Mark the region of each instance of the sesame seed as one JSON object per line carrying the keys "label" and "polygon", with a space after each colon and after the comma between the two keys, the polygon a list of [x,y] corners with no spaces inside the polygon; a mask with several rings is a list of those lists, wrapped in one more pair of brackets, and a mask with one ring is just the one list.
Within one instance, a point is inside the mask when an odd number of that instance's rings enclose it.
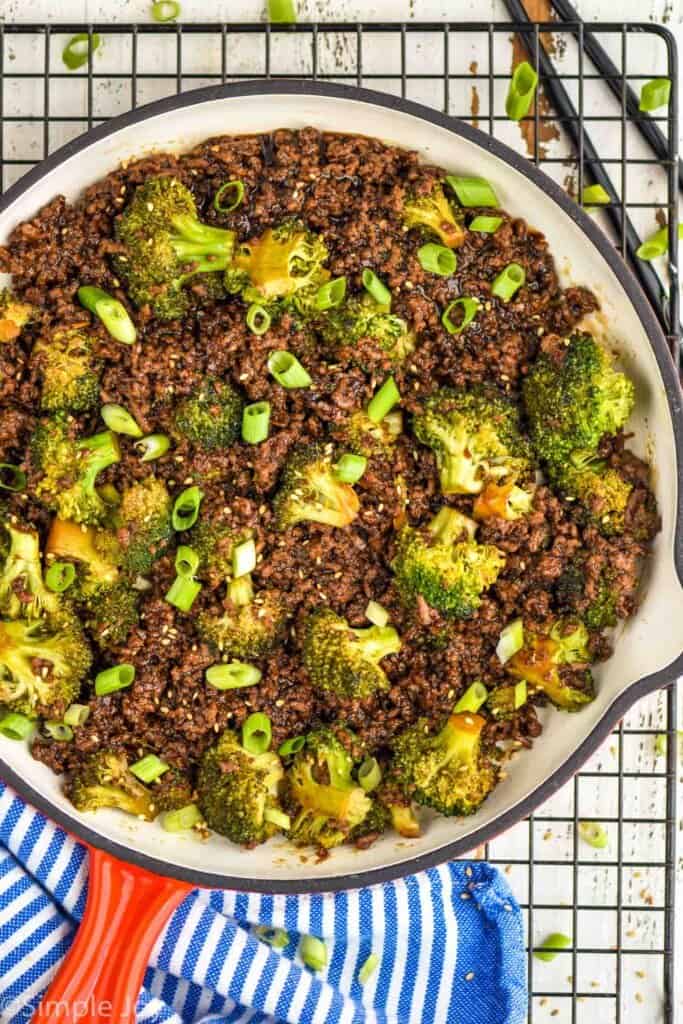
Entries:
{"label": "sesame seed", "polygon": [[465,975],[465,980],[469,982],[473,980],[475,976],[475,972],[471,971],[466,974]]}

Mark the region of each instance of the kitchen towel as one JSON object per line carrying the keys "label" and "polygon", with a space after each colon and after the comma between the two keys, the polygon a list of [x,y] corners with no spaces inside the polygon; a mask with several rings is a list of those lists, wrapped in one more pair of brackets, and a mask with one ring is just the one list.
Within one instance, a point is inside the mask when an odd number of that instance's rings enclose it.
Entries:
{"label": "kitchen towel", "polygon": [[[179,906],[155,945],[136,1008],[140,1024],[276,1024],[522,1024],[526,1016],[525,957],[520,909],[498,871],[483,862],[455,862],[394,882],[341,893],[304,896],[272,896],[230,891],[195,890]],[[0,1022],[27,1024],[69,945],[84,909],[87,886],[87,854],[86,849],[0,783]],[[326,941],[328,965],[316,974],[303,966],[297,952],[299,936],[310,933]],[[284,949],[272,949],[254,930],[261,924],[285,929],[291,939]],[[371,953],[379,955],[378,968],[362,987],[357,973]]]}

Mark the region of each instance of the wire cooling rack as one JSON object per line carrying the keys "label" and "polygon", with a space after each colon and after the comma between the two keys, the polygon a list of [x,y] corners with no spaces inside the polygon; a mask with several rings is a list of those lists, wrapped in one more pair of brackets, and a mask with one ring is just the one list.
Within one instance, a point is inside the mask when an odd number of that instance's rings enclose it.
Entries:
{"label": "wire cooling rack", "polygon": [[[652,24],[595,24],[590,27],[616,64],[621,103],[617,102],[582,51],[583,24],[411,24],[187,25],[0,25],[0,187],[5,188],[48,153],[96,124],[136,106],[182,90],[239,79],[310,78],[355,83],[421,101],[471,123],[520,149],[576,197],[592,179],[590,164],[570,144],[566,120],[558,119],[541,94],[527,122],[515,126],[503,114],[511,60],[547,49],[577,111],[576,126],[589,132],[615,185],[621,230],[612,240],[625,255],[624,228],[629,217],[642,237],[672,218],[676,219],[677,100],[657,120],[667,141],[666,159],[656,159],[637,134],[625,100],[628,84],[637,92],[656,66],[659,74],[677,80],[675,47],[668,32]],[[504,870],[524,910],[528,934],[529,1022],[567,1024],[673,1023],[676,1010],[674,936],[677,849],[676,795],[678,764],[675,693],[673,689],[642,700],[574,780],[552,797],[536,814],[477,852]],[[661,315],[676,359],[680,339],[676,252],[657,267],[661,282]],[[67,72],[60,55],[69,37],[78,32],[100,33],[103,43],[81,70]],[[573,940],[551,963],[536,960],[532,952],[550,933],[561,931]],[[578,836],[581,820],[600,820],[610,836],[606,849],[595,850]],[[608,235],[614,227],[598,212]]]}

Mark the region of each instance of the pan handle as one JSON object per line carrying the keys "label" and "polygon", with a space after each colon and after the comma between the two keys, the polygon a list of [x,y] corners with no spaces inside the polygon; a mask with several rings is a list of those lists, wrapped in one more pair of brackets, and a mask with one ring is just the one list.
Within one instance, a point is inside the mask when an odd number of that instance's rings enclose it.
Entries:
{"label": "pan handle", "polygon": [[114,858],[98,849],[89,846],[89,875],[87,901],[84,915],[71,948],[33,1018],[34,1024],[134,1024],[136,1003],[151,950],[162,928],[171,914],[192,889],[191,885],[157,875]]}

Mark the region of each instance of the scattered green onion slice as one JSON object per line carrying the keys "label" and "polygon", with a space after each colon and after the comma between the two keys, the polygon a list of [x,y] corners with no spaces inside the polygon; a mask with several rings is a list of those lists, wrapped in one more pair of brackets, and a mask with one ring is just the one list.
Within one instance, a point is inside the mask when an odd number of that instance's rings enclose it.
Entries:
{"label": "scattered green onion slice", "polygon": [[271,353],[268,360],[268,368],[273,377],[284,387],[290,389],[308,387],[313,383],[310,375],[293,354],[285,350],[279,350]]}
{"label": "scattered green onion slice", "polygon": [[178,574],[165,595],[165,600],[174,607],[183,612],[189,612],[193,604],[202,588],[202,584],[198,581],[190,577]]}
{"label": "scattered green onion slice", "polygon": [[491,293],[505,302],[509,301],[525,282],[526,276],[524,268],[518,264],[513,262],[507,266],[497,275],[492,284],[491,289]]}
{"label": "scattered green onion slice", "polygon": [[475,680],[468,688],[455,705],[454,712],[470,712],[475,713],[481,708],[488,698],[488,692],[481,682]]}
{"label": "scattered green onion slice", "polygon": [[0,463],[0,489],[7,490],[16,493],[23,491],[26,485],[27,479],[26,474],[16,465],[5,463]]}
{"label": "scattered green onion slice", "polygon": [[307,935],[302,938],[300,946],[300,952],[302,960],[306,966],[316,971],[323,969],[326,965],[328,961],[327,947],[322,940],[314,936]]}
{"label": "scattered green onion slice", "polygon": [[298,736],[289,738],[282,743],[278,749],[278,755],[281,757],[286,757],[297,753],[305,747],[306,740],[306,736]]}
{"label": "scattered green onion slice", "polygon": [[527,115],[533,101],[538,82],[538,75],[535,70],[527,61],[523,61],[515,67],[510,82],[506,102],[506,113],[509,119],[517,122]]}
{"label": "scattered green onion slice", "polygon": [[260,443],[268,438],[271,409],[270,403],[266,401],[260,401],[245,406],[243,411],[241,432],[243,441],[252,444]]}
{"label": "scattered green onion slice", "polygon": [[[481,305],[480,301],[476,298],[472,297],[463,297],[453,301],[447,306],[442,315],[442,323],[450,335],[456,335],[461,333],[474,319]],[[456,309],[458,310],[462,309],[462,316],[458,323],[454,322],[452,315]]]}
{"label": "scattered green onion slice", "polygon": [[286,813],[274,807],[267,807],[264,811],[264,819],[273,824],[279,829],[285,831],[291,829],[291,817]]}
{"label": "scattered green onion slice", "polygon": [[654,745],[654,752],[656,756],[666,756],[668,745],[668,738],[666,733],[660,733],[656,735]]}
{"label": "scattered green onion slice", "polygon": [[478,215],[473,219],[469,225],[469,230],[484,233],[494,234],[503,222],[503,218],[484,215]]}
{"label": "scattered green onion slice", "polygon": [[132,345],[136,341],[137,335],[135,326],[123,304],[101,289],[93,286],[83,286],[78,289],[78,298],[82,305],[99,318],[111,336],[116,340],[124,344]]}
{"label": "scattered green onion slice", "polygon": [[186,545],[180,545],[176,551],[175,564],[175,570],[178,576],[189,577],[194,576],[199,566],[200,558],[194,549]]}
{"label": "scattered green onion slice", "polygon": [[199,487],[194,485],[187,488],[179,494],[174,503],[172,514],[172,524],[175,531],[186,530],[194,525],[198,517],[203,494]]}
{"label": "scattered green onion slice", "polygon": [[504,664],[518,652],[523,647],[524,641],[523,619],[519,618],[509,623],[501,632],[496,649],[496,653],[501,664]]}
{"label": "scattered green onion slice", "polygon": [[327,282],[321,286],[316,294],[315,305],[318,310],[323,311],[340,306],[345,297],[347,288],[347,281],[346,277],[340,277]]}
{"label": "scattered green onion slice", "polygon": [[659,78],[648,81],[641,88],[639,107],[640,111],[647,112],[651,112],[660,108],[668,104],[671,92],[671,81],[667,78]]}
{"label": "scattered green onion slice", "polygon": [[254,539],[250,538],[234,546],[232,553],[232,562],[233,578],[237,579],[253,571],[256,566],[256,549]]}
{"label": "scattered green onion slice", "polygon": [[421,266],[425,271],[434,273],[443,276],[449,276],[455,272],[457,265],[457,256],[450,248],[434,243],[427,243],[418,249],[417,256]]}
{"label": "scattered green onion slice", "polygon": [[268,18],[271,23],[292,24],[297,22],[296,9],[293,0],[268,0]]}
{"label": "scattered green onion slice", "polygon": [[365,614],[367,619],[373,624],[381,628],[387,625],[390,619],[389,612],[379,603],[371,599],[366,606]]}
{"label": "scattered green onion slice", "polygon": [[130,768],[131,773],[144,783],[148,784],[157,780],[171,767],[154,754],[150,754],[145,756],[133,764]]}
{"label": "scattered green onion slice", "polygon": [[392,297],[389,289],[371,269],[365,268],[362,273],[362,282],[365,289],[374,300],[381,305],[390,305]]}
{"label": "scattered green onion slice", "polygon": [[[218,212],[226,214],[232,212],[240,206],[244,200],[245,190],[244,183],[240,180],[232,180],[223,184],[214,196],[213,203],[214,209]],[[221,205],[221,200],[223,196],[232,193],[232,196],[226,204]]]}
{"label": "scattered green onion slice", "polygon": [[90,715],[90,708],[85,705],[74,703],[68,707],[64,714],[63,719],[66,724],[75,727],[82,726],[86,722]]}
{"label": "scattered green onion slice", "polygon": [[515,684],[514,691],[514,697],[513,701],[514,709],[516,710],[526,704],[528,697],[528,686],[526,680],[522,680]]}
{"label": "scattered green onion slice", "polygon": [[45,574],[45,582],[48,588],[56,593],[61,593],[67,590],[72,584],[76,577],[76,571],[73,563],[61,562],[55,562],[50,565]]}
{"label": "scattered green onion slice", "polygon": [[169,437],[160,433],[145,436],[135,443],[135,449],[142,453],[140,462],[148,462],[153,461],[162,456],[170,449],[170,441]]}
{"label": "scattered green onion slice", "polygon": [[264,753],[271,747],[272,729],[269,717],[261,712],[257,712],[248,716],[242,727],[242,745],[247,752],[256,755]]}
{"label": "scattered green onion slice", "polygon": [[62,722],[54,721],[46,721],[44,724],[44,729],[47,735],[57,742],[70,742],[74,737],[73,729],[68,725]]}
{"label": "scattered green onion slice", "polygon": [[117,433],[139,438],[143,437],[143,432],[133,417],[123,406],[113,403],[107,403],[101,407],[101,416],[108,428]]}
{"label": "scattered green onion slice", "polygon": [[367,408],[367,416],[375,423],[381,422],[394,406],[400,402],[401,396],[393,377],[389,376],[370,401]]}
{"label": "scattered green onion slice", "polygon": [[262,675],[261,670],[255,666],[244,662],[234,660],[227,663],[216,664],[211,666],[206,670],[205,677],[206,683],[218,690],[231,690],[255,685],[260,682]]}
{"label": "scattered green onion slice", "polygon": [[472,177],[449,175],[445,179],[455,193],[461,206],[466,207],[499,207],[498,199],[491,185],[485,179]]}
{"label": "scattered green onion slice", "polygon": [[203,821],[202,815],[197,806],[192,803],[180,809],[167,812],[161,817],[161,825],[165,831],[173,833],[185,831],[189,830]]}
{"label": "scattered green onion slice", "polygon": [[288,932],[281,928],[267,925],[261,925],[254,929],[256,935],[263,941],[272,947],[278,949],[286,948],[290,941],[290,937]]}
{"label": "scattered green onion slice", "polygon": [[175,0],[156,0],[151,7],[151,13],[153,20],[159,23],[164,23],[175,20],[179,17],[181,10],[181,5]]}
{"label": "scattered green onion slice", "polygon": [[6,737],[13,740],[21,740],[27,738],[34,728],[34,722],[26,716],[22,714],[13,712],[9,712],[0,719],[0,733]]}
{"label": "scattered green onion slice", "polygon": [[271,325],[272,321],[271,314],[261,305],[257,303],[252,303],[248,308],[245,319],[248,327],[256,336],[261,336],[267,332]]}
{"label": "scattered green onion slice", "polygon": [[380,767],[377,761],[374,757],[367,757],[361,764],[358,770],[358,782],[365,792],[370,792],[377,788],[381,780],[382,776]]}
{"label": "scattered green onion slice", "polygon": [[81,67],[87,63],[91,53],[94,54],[101,44],[101,36],[94,32],[91,37],[88,33],[78,33],[71,38],[66,45],[62,53],[62,59],[64,64],[71,70],[75,70]]}
{"label": "scattered green onion slice", "polygon": [[584,188],[582,195],[582,205],[587,208],[594,205],[605,205],[611,203],[611,197],[605,188],[599,184],[594,184]]}
{"label": "scattered green onion slice", "polygon": [[541,961],[550,962],[554,960],[557,955],[557,951],[565,949],[571,946],[572,941],[570,937],[562,933],[553,933],[541,944],[540,948],[534,951],[534,956]]}
{"label": "scattered green onion slice", "polygon": [[128,687],[133,683],[136,672],[134,665],[124,663],[119,665],[113,666],[98,673],[95,679],[95,692],[97,696],[104,696]]}
{"label": "scattered green onion slice", "polygon": [[381,959],[377,954],[373,952],[368,957],[360,969],[358,975],[358,981],[360,985],[364,985],[376,971]]}
{"label": "scattered green onion slice", "polygon": [[344,453],[339,459],[335,466],[335,475],[341,482],[352,484],[357,482],[363,475],[367,467],[367,457],[351,453]]}
{"label": "scattered green onion slice", "polygon": [[578,825],[580,837],[591,846],[597,849],[604,849],[608,846],[609,838],[608,834],[603,825],[598,822],[592,821],[579,821]]}
{"label": "scattered green onion slice", "polygon": [[[668,250],[668,226],[665,226],[650,237],[637,249],[636,254],[640,259],[648,261],[665,254]],[[683,241],[683,223],[678,225],[678,239]]]}

